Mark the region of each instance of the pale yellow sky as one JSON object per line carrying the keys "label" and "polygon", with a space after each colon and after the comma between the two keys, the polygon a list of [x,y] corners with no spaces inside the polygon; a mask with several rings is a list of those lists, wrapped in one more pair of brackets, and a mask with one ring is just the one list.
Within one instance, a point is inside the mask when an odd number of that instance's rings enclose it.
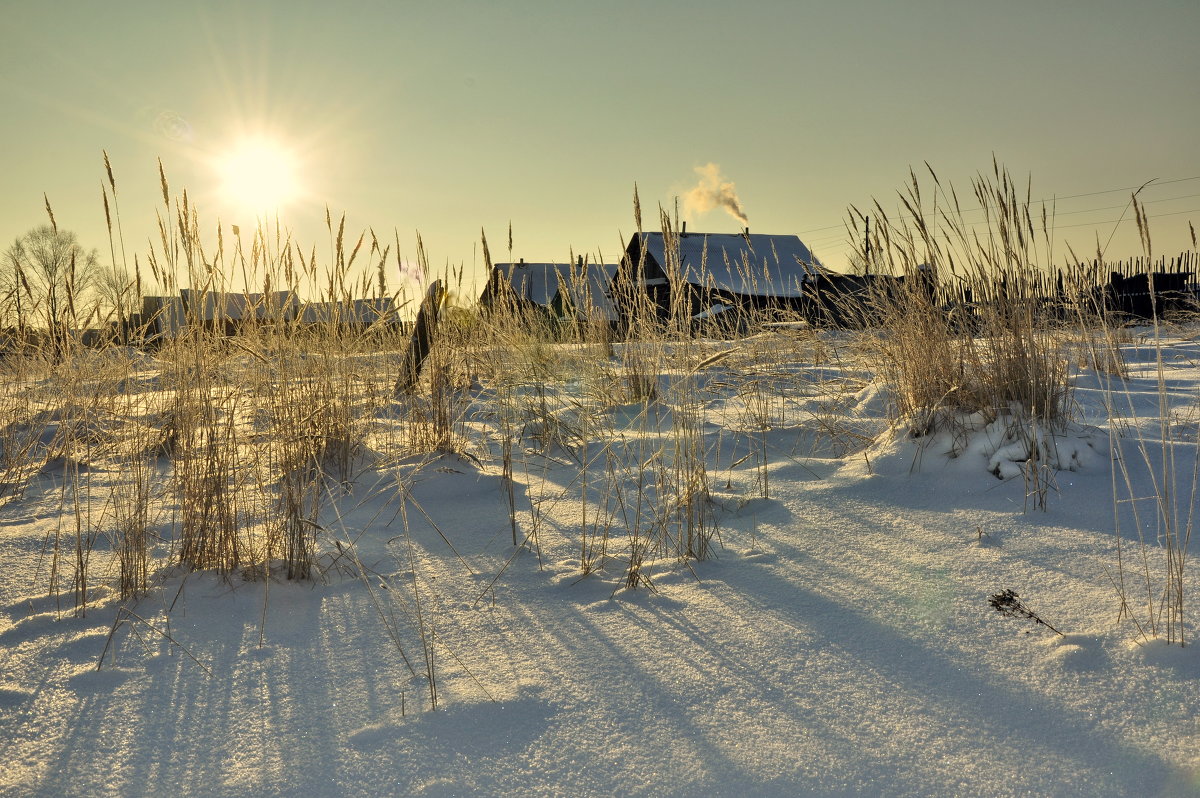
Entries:
{"label": "pale yellow sky", "polygon": [[[45,219],[44,193],[59,221],[109,260],[100,190],[105,149],[116,173],[127,251],[144,253],[154,232],[160,157],[174,193],[186,188],[205,227],[255,224],[231,192],[254,193],[226,175],[237,156],[235,172],[293,172],[281,217],[304,247],[327,259],[324,207],[347,215],[347,231],[374,230],[412,259],[418,230],[434,264],[479,267],[479,231],[486,230],[494,259],[505,260],[510,221],[516,259],[564,261],[572,250],[613,261],[634,225],[631,198],[636,183],[649,223],[700,180],[695,170],[712,162],[734,185],[754,232],[798,234],[833,268],[845,265],[847,206],[867,207],[874,197],[892,209],[910,169],[928,163],[967,194],[969,178],[999,159],[1021,183],[1031,176],[1034,199],[1055,197],[1059,241],[1089,254],[1112,236],[1107,255],[1121,257],[1139,252],[1131,215],[1117,227],[1132,188],[1157,178],[1143,193],[1158,253],[1190,248],[1188,222],[1200,226],[1200,4],[1194,0],[1117,2],[612,2],[117,2],[7,0],[0,35],[0,175],[0,240],[6,243]],[[717,208],[691,214],[689,229],[730,232],[739,222]],[[268,142],[266,150],[237,157],[248,139]]]}

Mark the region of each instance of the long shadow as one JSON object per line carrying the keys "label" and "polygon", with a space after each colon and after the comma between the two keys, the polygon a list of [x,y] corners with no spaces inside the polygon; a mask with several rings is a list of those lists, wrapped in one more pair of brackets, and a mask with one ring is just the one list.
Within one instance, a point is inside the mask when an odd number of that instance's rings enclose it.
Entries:
{"label": "long shadow", "polygon": [[[1088,472],[1057,471],[1048,494],[1047,510],[1037,510],[1034,498],[1028,497],[1025,485],[1019,480],[999,480],[983,472],[947,484],[947,477],[953,474],[949,467],[926,465],[924,471],[905,475],[877,476],[865,484],[858,478],[843,479],[835,476],[825,482],[813,483],[805,497],[816,503],[839,507],[844,499],[885,507],[899,515],[905,511],[928,512],[932,509],[978,511],[982,513],[1000,513],[1020,519],[1025,527],[1064,526],[1105,535],[1114,535],[1113,494],[1111,478],[1106,466],[1101,473],[1094,469]],[[1135,543],[1140,539],[1133,509],[1126,486],[1118,485],[1117,505],[1120,523],[1119,533],[1124,541]],[[1137,502],[1143,527],[1148,529],[1147,542],[1152,543],[1157,509],[1153,498],[1141,492]],[[1177,461],[1178,480],[1185,496],[1190,495],[1191,459]],[[1136,467],[1143,473],[1146,465],[1139,463]]]}
{"label": "long shadow", "polygon": [[[983,669],[965,668],[922,639],[909,637],[871,617],[854,611],[757,566],[749,566],[728,580],[731,590],[745,601],[754,602],[757,594],[771,599],[757,601],[760,611],[778,616],[782,623],[811,629],[852,662],[867,666],[858,673],[880,674],[886,681],[901,684],[928,706],[941,707],[954,719],[973,724],[970,731],[985,761],[996,750],[1006,750],[1044,762],[1058,760],[1064,769],[1063,794],[1098,794],[1087,788],[1081,768],[1088,768],[1100,787],[1113,796],[1161,794],[1170,782],[1172,764],[1120,742],[1093,717],[1064,706],[1047,705],[1049,700],[1018,683]],[[723,656],[723,666],[749,680],[760,679],[760,670],[735,656]],[[676,623],[672,617],[662,616],[662,623]],[[697,646],[707,642],[692,633]],[[955,786],[947,783],[947,792],[955,792]],[[914,785],[922,784],[924,777],[916,777]],[[1078,791],[1070,787],[1073,782],[1080,782]],[[1019,783],[1019,772],[1011,777]]]}
{"label": "long shadow", "polygon": [[[148,660],[128,638],[121,646],[116,666],[127,674],[131,689],[105,689],[104,674],[82,674],[76,682],[78,697],[54,747],[58,753],[33,789],[40,796],[77,794],[81,788],[104,788],[124,795],[298,793],[314,786],[332,786],[340,752],[323,715],[338,699],[336,686],[347,670],[319,657],[289,656],[315,650],[307,645],[294,648],[280,646],[267,657],[255,657],[249,638],[257,638],[262,593],[247,585],[234,607],[229,606],[230,597],[200,596],[176,608],[171,621],[172,636],[213,673],[207,677],[198,664],[163,641]],[[292,602],[285,610],[315,635],[321,632],[317,601]],[[364,653],[373,649],[360,641],[346,650]],[[200,626],[191,627],[189,613],[205,616]],[[363,662],[360,667],[366,674],[378,669],[378,663]],[[271,693],[271,686],[282,686],[284,695]],[[211,619],[223,607],[227,617]],[[286,669],[286,676],[267,670]]]}
{"label": "long shadow", "polygon": [[[690,716],[696,708],[676,699],[679,685],[660,678],[659,674],[637,664],[645,659],[679,658],[678,653],[640,649],[635,637],[613,636],[611,629],[595,621],[584,608],[564,620],[560,607],[538,607],[544,601],[556,603],[553,590],[523,606],[524,612],[513,620],[519,636],[536,641],[552,641],[549,660],[537,662],[557,702],[566,707],[557,720],[560,727],[573,717],[578,725],[567,735],[591,741],[591,747],[571,750],[573,772],[559,771],[551,782],[531,776],[531,783],[549,784],[561,794],[605,794],[610,788],[631,795],[693,795],[708,774],[718,774],[717,783],[763,784],[762,775],[749,766],[732,760]],[[614,760],[607,747],[610,740],[615,751],[636,753],[637,760]],[[555,744],[554,737],[537,743],[542,750]],[[642,770],[648,762],[654,766],[650,774]],[[519,791],[522,785],[517,780],[511,787]],[[506,774],[503,778],[520,778],[520,774]],[[613,662],[622,664],[619,670],[612,670]]]}

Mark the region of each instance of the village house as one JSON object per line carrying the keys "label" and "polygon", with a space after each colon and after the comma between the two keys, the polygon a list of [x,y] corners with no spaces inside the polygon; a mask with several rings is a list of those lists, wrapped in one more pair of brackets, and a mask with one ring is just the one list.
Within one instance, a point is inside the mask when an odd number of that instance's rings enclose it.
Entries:
{"label": "village house", "polygon": [[616,324],[618,317],[610,292],[618,270],[617,265],[590,263],[581,258],[574,263],[528,263],[524,261],[495,264],[479,301],[486,308],[506,306],[532,317],[562,323],[591,323]]}
{"label": "village house", "polygon": [[806,293],[806,284],[827,271],[796,235],[751,234],[748,230],[734,234],[688,233],[685,225],[681,233],[664,235],[660,232],[638,233],[629,239],[616,280],[614,295],[622,318],[627,324],[643,302],[661,319],[670,318],[672,302],[683,303],[682,311],[695,321],[710,319],[725,311],[738,308],[800,310]]}

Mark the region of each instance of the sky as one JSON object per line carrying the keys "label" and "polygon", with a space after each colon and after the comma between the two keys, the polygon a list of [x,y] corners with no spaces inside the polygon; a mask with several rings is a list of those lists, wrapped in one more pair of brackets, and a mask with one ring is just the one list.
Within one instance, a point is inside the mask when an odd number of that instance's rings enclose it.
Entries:
{"label": "sky", "polygon": [[1126,2],[741,2],[403,2],[93,2],[4,0],[0,44],[0,239],[5,245],[46,220],[47,199],[58,223],[112,261],[101,195],[106,151],[115,176],[126,263],[149,252],[161,206],[160,159],[173,197],[186,189],[206,236],[254,227],[267,204],[303,250],[329,262],[326,208],[352,239],[369,228],[411,262],[419,233],[432,268],[461,267],[469,279],[482,271],[481,233],[486,233],[493,260],[564,261],[574,253],[613,263],[635,226],[632,197],[637,188],[646,229],[657,229],[657,207],[679,208],[691,231],[733,232],[742,225],[732,214],[686,201],[701,181],[732,184],[752,232],[798,234],[829,267],[847,267],[849,207],[898,209],[897,193],[926,165],[968,197],[971,178],[1001,162],[1035,200],[1053,200],[1057,262],[1073,250],[1121,259],[1142,251],[1127,203],[1140,185],[1157,255],[1193,248],[1189,224],[1200,227],[1200,5],[1193,0]]}

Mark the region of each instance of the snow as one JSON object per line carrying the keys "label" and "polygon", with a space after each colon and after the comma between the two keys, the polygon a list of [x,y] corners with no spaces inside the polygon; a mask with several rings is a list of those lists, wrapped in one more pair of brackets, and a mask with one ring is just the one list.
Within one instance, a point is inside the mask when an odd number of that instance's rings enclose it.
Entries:
{"label": "snow", "polygon": [[[889,392],[848,358],[816,363],[783,356],[758,389],[743,382],[746,348],[793,341],[782,331],[745,342],[717,343],[695,374],[661,373],[657,398],[589,409],[577,384],[539,386],[575,438],[529,427],[514,464],[517,527],[525,545],[514,547],[505,481],[493,446],[416,457],[387,452],[387,428],[404,414],[381,412],[347,489],[331,490],[322,514],[320,580],[297,583],[249,570],[227,576],[162,568],[148,597],[124,604],[108,585],[106,542],[98,540],[88,611],[77,618],[70,594],[47,596],[47,541],[66,533],[62,471],[46,471],[0,511],[0,793],[13,796],[264,795],[359,796],[385,795],[1200,796],[1200,646],[1195,645],[1196,566],[1186,563],[1188,647],[1140,637],[1130,619],[1118,619],[1117,543],[1131,559],[1145,540],[1152,574],[1161,572],[1160,525],[1151,497],[1163,475],[1162,432],[1173,432],[1176,491],[1187,515],[1200,415],[1200,343],[1186,335],[1167,341],[1162,392],[1153,348],[1140,339],[1125,346],[1129,372],[1122,378],[1080,367],[1075,376],[1076,419],[1058,429],[1033,429],[1016,415],[947,418],[928,433],[889,418]],[[625,588],[628,519],[610,505],[617,484],[628,505],[658,456],[668,474],[688,460],[672,443],[697,414],[717,533],[711,559],[686,561],[659,553],[642,563],[651,587]],[[987,597],[1006,588],[1065,635],[994,612]],[[470,429],[494,434],[493,394],[485,383],[471,394]],[[583,576],[580,556],[608,523],[613,528],[600,569]],[[699,407],[671,405],[669,387],[692,379]],[[1132,614],[1144,618],[1138,571],[1125,563]],[[1040,451],[1045,510],[1038,509],[1028,460]],[[87,476],[98,494],[119,472],[97,463]],[[646,513],[661,509],[664,486],[645,484]],[[149,359],[131,390],[156,390]],[[172,498],[163,497],[162,528],[170,532]],[[432,648],[437,707],[433,708],[427,649]],[[71,420],[61,414],[41,418],[47,431]],[[52,448],[54,437],[32,431],[37,445]]]}

